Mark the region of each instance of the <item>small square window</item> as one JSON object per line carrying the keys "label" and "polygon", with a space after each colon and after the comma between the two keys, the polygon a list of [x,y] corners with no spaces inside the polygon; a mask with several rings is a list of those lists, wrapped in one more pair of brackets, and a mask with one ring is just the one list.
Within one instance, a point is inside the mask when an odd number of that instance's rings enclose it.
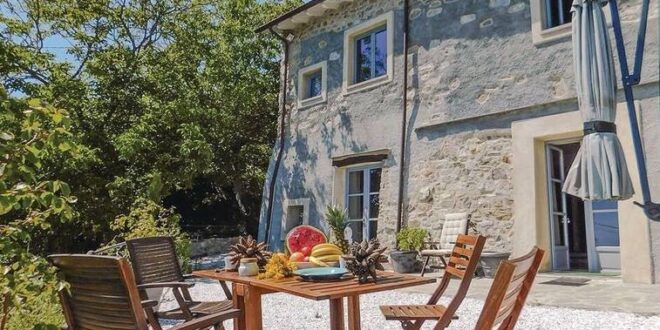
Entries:
{"label": "small square window", "polygon": [[551,28],[566,24],[571,22],[572,18],[571,10],[572,4],[572,0],[544,0],[545,4],[545,21],[544,28]]}
{"label": "small square window", "polygon": [[309,74],[307,77],[308,93],[305,98],[309,98],[313,97],[320,96],[322,91],[322,74],[320,70]]}
{"label": "small square window", "polygon": [[305,107],[321,103],[326,100],[326,92],[327,88],[326,83],[326,74],[327,64],[325,61],[304,68],[299,71],[298,90],[298,101],[299,107]]}

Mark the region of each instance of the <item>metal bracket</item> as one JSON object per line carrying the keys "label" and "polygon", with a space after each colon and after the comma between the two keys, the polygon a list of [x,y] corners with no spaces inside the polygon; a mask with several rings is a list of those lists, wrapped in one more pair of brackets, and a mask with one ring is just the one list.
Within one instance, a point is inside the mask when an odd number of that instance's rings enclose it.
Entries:
{"label": "metal bracket", "polygon": [[639,84],[641,77],[641,71],[643,56],[649,7],[649,0],[643,0],[640,18],[640,23],[635,53],[635,61],[632,74],[630,73],[627,60],[620,19],[616,0],[609,0],[612,19],[612,24],[614,32],[621,72],[624,93],[628,110],[629,119],[631,126],[636,157],[643,199],[643,203],[634,202],[635,204],[643,208],[647,217],[654,221],[660,221],[660,204],[651,201],[650,189],[648,180],[648,176],[642,143],[638,120],[634,103],[633,86]]}

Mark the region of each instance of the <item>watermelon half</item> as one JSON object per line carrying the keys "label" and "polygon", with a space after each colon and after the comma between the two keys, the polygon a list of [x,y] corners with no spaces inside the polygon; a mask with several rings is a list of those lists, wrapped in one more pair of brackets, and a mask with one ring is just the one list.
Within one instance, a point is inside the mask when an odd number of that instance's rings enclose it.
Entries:
{"label": "watermelon half", "polygon": [[290,254],[291,253],[300,252],[303,248],[309,246],[310,248],[318,244],[327,243],[327,238],[323,232],[316,228],[308,225],[300,225],[290,230],[286,237],[286,244]]}

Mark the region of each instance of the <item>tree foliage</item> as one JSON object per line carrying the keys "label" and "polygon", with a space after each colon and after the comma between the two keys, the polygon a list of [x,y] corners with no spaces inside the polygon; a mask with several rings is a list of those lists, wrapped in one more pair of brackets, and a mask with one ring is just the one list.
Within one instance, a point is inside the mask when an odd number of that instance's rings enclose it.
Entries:
{"label": "tree foliage", "polygon": [[4,329],[10,315],[17,316],[25,314],[28,306],[33,306],[43,299],[54,301],[60,285],[52,268],[43,257],[31,253],[30,247],[34,246],[35,235],[42,237],[49,234],[53,224],[72,221],[75,214],[72,205],[77,199],[72,195],[68,184],[55,178],[52,171],[54,163],[62,163],[77,158],[81,150],[69,130],[70,121],[66,112],[44,104],[37,100],[20,101],[9,98],[0,87],[0,181],[0,294],[2,309],[0,313],[0,329]]}
{"label": "tree foliage", "polygon": [[[12,318],[16,328],[29,328],[39,320],[53,325],[62,320],[43,315],[58,310],[50,303],[59,284],[43,256],[53,252],[84,252],[116,239],[163,233],[179,237],[177,245],[184,257],[188,242],[178,227],[179,217],[165,200],[175,205],[179,196],[199,208],[225,203],[238,212],[221,215],[228,223],[248,229],[257,219],[261,188],[276,132],[280,45],[272,36],[255,34],[254,27],[296,5],[301,1],[251,0],[138,0],[0,0],[0,178],[0,285],[2,302],[10,315],[30,314],[34,317]],[[181,221],[196,222],[193,217]]]}
{"label": "tree foliage", "polygon": [[[219,0],[215,1],[169,0],[138,1],[120,0],[69,1],[65,0],[0,0],[0,81],[9,91],[47,99],[57,106],[69,110],[73,129],[89,150],[79,167],[61,166],[57,171],[79,198],[77,210],[80,214],[74,226],[58,225],[58,232],[80,247],[93,248],[96,243],[109,241],[115,233],[110,226],[115,217],[129,213],[135,199],[144,196],[158,203],[178,191],[189,197],[202,185],[208,188],[198,205],[215,205],[229,202],[237,213],[222,215],[226,222],[252,229],[257,219],[261,189],[276,132],[280,42],[266,34],[256,35],[254,28],[301,1]],[[53,242],[46,245],[45,250],[63,246]],[[67,48],[49,48],[55,42]],[[187,223],[195,223],[198,219],[182,219]]]}

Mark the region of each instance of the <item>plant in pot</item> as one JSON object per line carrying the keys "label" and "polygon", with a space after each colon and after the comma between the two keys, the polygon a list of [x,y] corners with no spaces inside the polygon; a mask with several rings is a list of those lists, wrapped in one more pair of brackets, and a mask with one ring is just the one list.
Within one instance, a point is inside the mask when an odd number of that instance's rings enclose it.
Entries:
{"label": "plant in pot", "polygon": [[[509,259],[511,253],[484,249],[482,253],[479,260],[479,267],[477,270],[477,274],[484,277],[489,278],[493,278],[501,262]],[[470,232],[474,233],[479,234],[480,232],[475,222],[469,222],[469,226]]]}
{"label": "plant in pot", "polygon": [[419,267],[419,263],[417,258],[419,249],[420,251],[423,246],[425,240],[428,235],[428,231],[422,228],[408,227],[399,232],[396,237],[398,250],[390,252],[390,261],[394,270],[399,273],[411,273],[416,271]]}

